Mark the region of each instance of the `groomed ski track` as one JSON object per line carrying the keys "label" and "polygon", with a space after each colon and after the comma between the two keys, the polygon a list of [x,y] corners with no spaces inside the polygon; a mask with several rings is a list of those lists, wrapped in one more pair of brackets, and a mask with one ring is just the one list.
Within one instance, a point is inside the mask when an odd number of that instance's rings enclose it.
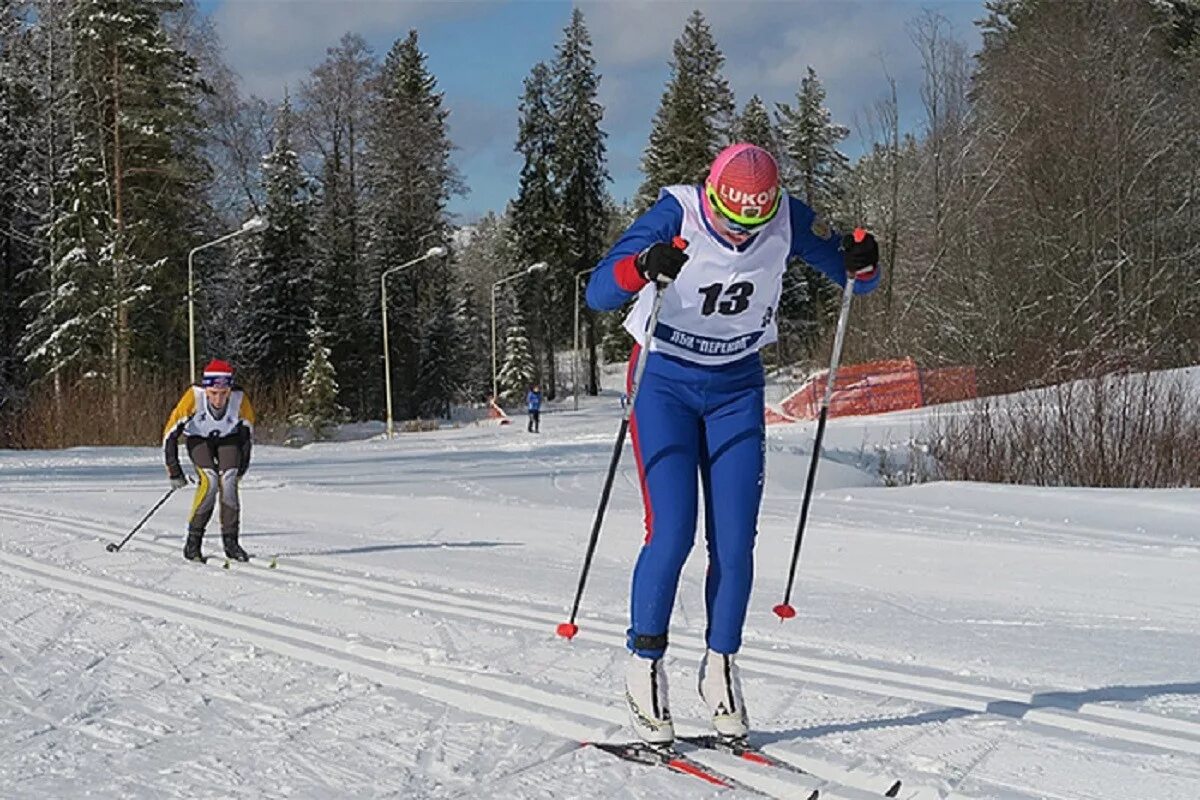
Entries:
{"label": "groomed ski track", "polygon": [[[338,632],[181,596],[138,582],[137,571],[149,559],[178,559],[178,542],[156,541],[152,535],[133,541],[120,555],[105,554],[102,544],[124,533],[117,525],[5,503],[0,509],[2,518],[62,534],[96,549],[96,557],[76,564],[56,565],[15,553],[11,546],[0,553],[0,572],[19,580],[225,638],[232,637],[278,655],[361,678],[401,693],[411,693],[460,710],[532,727],[563,741],[545,757],[549,761],[569,756],[579,741],[624,738],[625,716],[610,685],[582,687],[578,693],[557,692],[551,683],[541,686],[523,676],[449,664],[432,663],[417,649],[350,631]],[[1193,757],[1200,754],[1200,723],[1094,702],[1073,702],[1061,693],[1034,693],[904,669],[895,665],[849,663],[793,650],[768,649],[748,643],[741,655],[743,670],[814,691],[918,704],[921,721],[911,726],[911,738],[937,739],[940,729],[966,717],[988,723],[997,741],[1013,726],[1030,727],[1046,739],[1082,734],[1097,737],[1103,747],[1146,747]],[[314,592],[392,614],[412,614],[551,637],[561,611],[424,586],[414,586],[353,571],[330,569],[307,557],[282,557],[277,570],[267,570],[265,558],[224,571],[219,557],[203,567],[178,566],[206,571],[213,581],[235,580],[241,592],[249,581],[272,591]],[[815,773],[811,781],[743,764],[722,754],[700,753],[694,757],[769,797],[805,797],[816,787],[823,797],[876,798],[896,778],[905,780],[900,798],[978,797],[981,786],[962,796],[939,775],[889,772],[886,753],[866,754],[856,761],[840,762],[815,755],[802,741],[772,740],[767,730],[766,753]],[[609,648],[624,635],[619,614],[583,618],[575,647],[588,643]],[[699,658],[698,637],[676,636],[672,654],[691,662]],[[985,759],[989,751],[985,743],[972,758]],[[701,729],[683,725],[681,734],[699,733]],[[899,749],[911,743],[908,735],[894,746]],[[956,778],[959,784],[969,775],[969,768]]]}

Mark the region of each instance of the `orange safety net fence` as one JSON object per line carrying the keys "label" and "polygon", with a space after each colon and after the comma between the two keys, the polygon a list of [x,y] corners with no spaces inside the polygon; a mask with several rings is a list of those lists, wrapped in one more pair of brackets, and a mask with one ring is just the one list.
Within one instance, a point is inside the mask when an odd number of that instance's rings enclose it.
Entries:
{"label": "orange safety net fence", "polygon": [[[920,369],[912,358],[843,366],[839,369],[829,409],[829,417],[877,414],[975,398],[978,394],[974,367],[957,367],[934,369]],[[783,400],[778,411],[768,408],[767,423],[771,424],[799,419],[814,419],[818,416],[827,381],[827,371],[812,377],[806,384]]]}

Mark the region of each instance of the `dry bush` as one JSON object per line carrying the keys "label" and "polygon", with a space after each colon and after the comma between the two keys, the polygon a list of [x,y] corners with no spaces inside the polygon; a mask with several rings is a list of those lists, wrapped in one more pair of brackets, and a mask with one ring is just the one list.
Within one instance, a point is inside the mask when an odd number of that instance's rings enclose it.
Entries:
{"label": "dry bush", "polygon": [[256,443],[284,445],[288,443],[294,428],[288,421],[294,411],[299,399],[299,390],[297,381],[283,381],[264,387],[251,384],[243,388],[250,399],[256,414],[254,437]]}
{"label": "dry bush", "polygon": [[408,433],[432,431],[440,430],[440,421],[431,419],[409,419],[401,422],[399,428],[403,432]]}
{"label": "dry bush", "polygon": [[1054,486],[1149,488],[1200,486],[1200,393],[1181,380],[1158,372],[1083,380],[1017,396],[987,399],[968,416],[939,418],[933,425],[930,448],[946,479]]}
{"label": "dry bush", "polygon": [[85,381],[63,390],[61,397],[56,400],[52,386],[46,383],[31,392],[5,420],[3,435],[5,446],[21,449],[35,448],[42,449],[92,445],[155,445],[160,442],[163,427],[183,388],[163,381],[138,380],[133,390],[119,399],[106,384],[98,381]]}
{"label": "dry bush", "polygon": [[[163,428],[172,410],[187,387],[176,382],[161,378],[138,379],[114,411],[115,395],[107,384],[100,381],[84,381],[64,389],[61,397],[56,401],[52,385],[48,381],[24,397],[22,402],[8,404],[7,413],[0,421],[0,447],[23,449],[50,449],[77,446],[157,446],[161,441]],[[281,384],[264,390],[246,388],[259,420],[254,431],[256,440],[265,443],[280,443],[287,434],[287,417],[296,394],[294,385]]]}

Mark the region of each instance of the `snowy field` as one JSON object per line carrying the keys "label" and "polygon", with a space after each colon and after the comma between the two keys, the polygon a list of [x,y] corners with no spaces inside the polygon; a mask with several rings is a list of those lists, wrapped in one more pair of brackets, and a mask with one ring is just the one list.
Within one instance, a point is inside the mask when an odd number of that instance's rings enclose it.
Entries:
{"label": "snowy field", "polygon": [[[871,467],[875,446],[901,443],[924,424],[921,412],[831,422],[793,601],[800,614],[782,625],[770,610],[781,598],[811,446],[812,425],[771,428],[754,594],[741,661],[755,741],[767,752],[811,771],[808,777],[704,752],[696,756],[754,789],[722,790],[685,775],[629,764],[578,742],[628,739],[621,694],[628,581],[642,536],[635,470],[627,450],[584,600],[580,635],[570,644],[553,633],[567,615],[620,412],[613,396],[572,411],[544,413],[540,437],[513,423],[288,449],[260,447],[243,486],[245,547],[260,557],[248,565],[188,564],[180,556],[189,497],[178,495],[118,554],[106,552],[164,492],[167,480],[154,448],[80,448],[57,452],[0,452],[0,798],[665,798],[769,797],[876,798],[898,778],[902,797],[1194,800],[1200,793],[1200,490],[1105,491],[943,483],[888,489]],[[668,654],[674,712],[682,732],[700,732],[703,718],[694,683],[704,627],[702,546],[686,566]],[[214,524],[205,551],[220,549]]]}

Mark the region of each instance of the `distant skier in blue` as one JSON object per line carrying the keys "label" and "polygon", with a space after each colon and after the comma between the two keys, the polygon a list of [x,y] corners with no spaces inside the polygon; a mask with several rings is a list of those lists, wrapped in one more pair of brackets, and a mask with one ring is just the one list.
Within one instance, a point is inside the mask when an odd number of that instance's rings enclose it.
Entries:
{"label": "distant skier in blue", "polygon": [[527,395],[528,423],[527,432],[540,433],[540,408],[542,400],[542,396],[539,385],[532,385]]}
{"label": "distant skier in blue", "polygon": [[[632,416],[631,432],[644,500],[646,536],[633,573],[626,696],[634,729],[646,742],[670,742],[674,738],[663,659],[680,574],[695,537],[698,498],[697,472],[703,488],[709,568],[706,581],[707,651],[700,665],[699,689],[719,735],[744,738],[749,726],[734,655],[740,648],[753,576],[753,549],[764,477],[764,371],[758,350],[777,339],[776,317],[786,264],[796,256],[841,285],[853,273],[856,293],[870,292],[879,283],[878,245],[870,233],[861,241],[839,236],[810,207],[781,190],[776,160],[764,149],[742,142],[719,153],[703,185],[670,186],[661,190],[656,204],[630,226],[594,270],[587,289],[587,302],[594,310],[613,310],[638,295],[624,326],[639,343],[643,340],[657,288],[664,298]],[[640,349],[636,345],[630,360],[629,381]],[[688,243],[684,251],[671,245],[676,236]]]}

